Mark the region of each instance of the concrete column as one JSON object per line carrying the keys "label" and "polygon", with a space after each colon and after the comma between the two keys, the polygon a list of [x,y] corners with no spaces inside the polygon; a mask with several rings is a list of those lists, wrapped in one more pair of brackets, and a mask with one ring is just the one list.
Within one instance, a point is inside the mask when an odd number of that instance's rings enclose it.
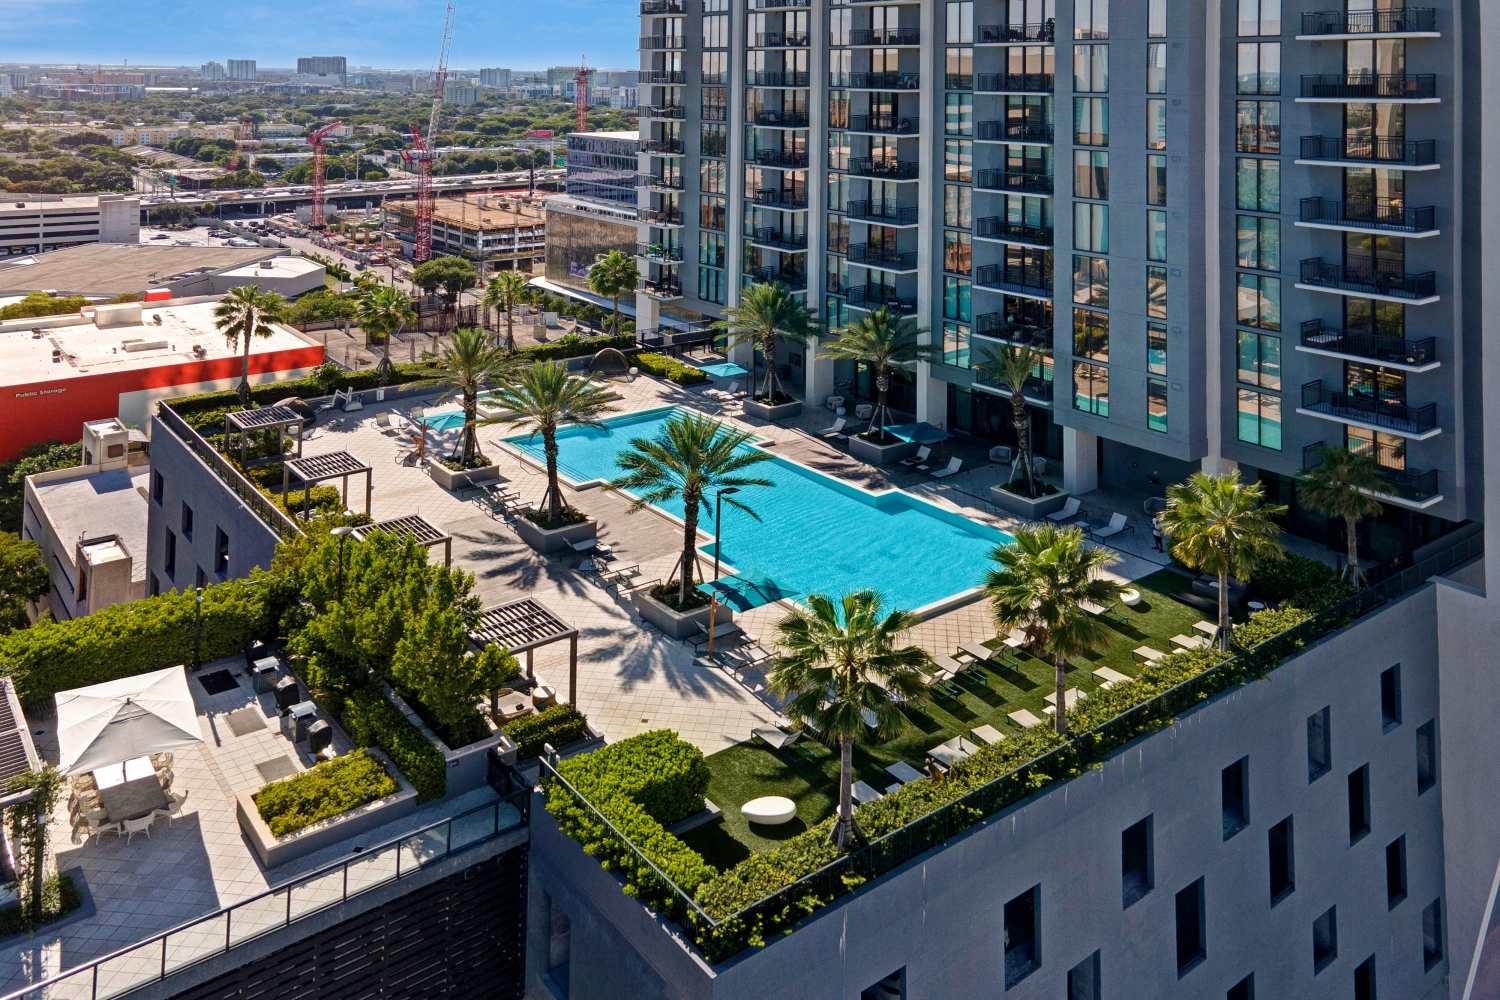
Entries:
{"label": "concrete column", "polygon": [[636,327],[638,331],[659,329],[660,319],[660,302],[641,291],[637,291],[635,298],[635,307]]}
{"label": "concrete column", "polygon": [[946,428],[948,412],[947,405],[947,383],[931,375],[931,365],[926,362],[919,362],[916,377],[916,417],[918,421],[927,423],[939,428]]}
{"label": "concrete column", "polygon": [[806,344],[804,359],[804,405],[811,407],[821,406],[826,398],[833,390],[835,363],[832,359],[818,358],[819,341],[818,337],[809,337]]}
{"label": "concrete column", "polygon": [[1079,495],[1091,492],[1098,488],[1098,457],[1099,439],[1096,434],[1071,427],[1063,427],[1063,488],[1071,494]]}
{"label": "concrete column", "polygon": [[1212,446],[1213,438],[1210,438],[1210,453],[1201,460],[1201,471],[1212,476],[1224,475],[1239,469],[1239,462],[1214,453]]}

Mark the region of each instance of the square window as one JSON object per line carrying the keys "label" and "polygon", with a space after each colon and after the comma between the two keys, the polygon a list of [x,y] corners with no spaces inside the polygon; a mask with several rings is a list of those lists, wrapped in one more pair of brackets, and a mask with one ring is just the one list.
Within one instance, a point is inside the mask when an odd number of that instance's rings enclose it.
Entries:
{"label": "square window", "polygon": [[1371,789],[1368,765],[1363,765],[1348,775],[1348,823],[1351,846],[1369,833],[1371,828]]}
{"label": "square window", "polygon": [[194,512],[189,505],[183,502],[181,508],[180,526],[183,537],[191,542],[193,536]]}
{"label": "square window", "polygon": [[1127,908],[1148,894],[1154,887],[1153,817],[1148,816],[1125,830],[1121,836],[1122,876],[1122,893],[1123,907]]}
{"label": "square window", "polygon": [[1005,904],[1003,914],[1005,941],[1005,988],[1010,989],[1040,967],[1039,934],[1039,886],[1034,886]]}
{"label": "square window", "polygon": [[162,502],[164,494],[164,480],[162,475],[159,471],[153,470],[151,474],[151,493],[153,501],[160,505]]}
{"label": "square window", "polygon": [[1223,839],[1227,841],[1247,826],[1249,821],[1248,757],[1244,757],[1225,768],[1221,771],[1221,794]]}
{"label": "square window", "polygon": [[1354,973],[1354,1000],[1377,1000],[1376,987],[1376,958],[1372,955],[1358,965]]}
{"label": "square window", "polygon": [[1388,909],[1393,909],[1407,897],[1407,873],[1405,836],[1402,835],[1388,845],[1385,852],[1387,899]]}
{"label": "square window", "polygon": [[1444,956],[1443,923],[1441,899],[1437,899],[1424,908],[1422,918],[1422,941],[1424,970],[1429,971],[1441,962]]}
{"label": "square window", "polygon": [[907,996],[905,967],[902,967],[862,991],[860,995],[860,1000],[904,1000]]}
{"label": "square window", "polygon": [[1100,969],[1100,953],[1098,950],[1068,971],[1066,1000],[1102,1000],[1102,987]]}
{"label": "square window", "polygon": [[1383,671],[1380,676],[1380,690],[1383,729],[1388,732],[1400,725],[1402,716],[1401,701],[1400,664],[1397,664]]}
{"label": "square window", "polygon": [[1327,773],[1331,768],[1331,728],[1330,707],[1325,707],[1307,718],[1307,745],[1308,779],[1310,783]]}
{"label": "square window", "polygon": [[1336,907],[1331,907],[1313,922],[1313,955],[1315,975],[1337,958],[1337,934]]}
{"label": "square window", "polygon": [[1438,764],[1435,728],[1435,720],[1430,720],[1418,728],[1416,736],[1417,766],[1417,789],[1419,795],[1426,792],[1436,784],[1438,775]]}
{"label": "square window", "polygon": [[1175,901],[1176,935],[1176,953],[1178,974],[1181,978],[1206,959],[1205,895],[1204,879],[1200,878],[1176,894]]}
{"label": "square window", "polygon": [[1233,985],[1226,994],[1226,1000],[1254,1000],[1254,977],[1253,973]]}
{"label": "square window", "polygon": [[1294,829],[1293,817],[1289,816],[1270,828],[1268,832],[1269,882],[1271,906],[1274,906],[1293,892],[1295,884]]}

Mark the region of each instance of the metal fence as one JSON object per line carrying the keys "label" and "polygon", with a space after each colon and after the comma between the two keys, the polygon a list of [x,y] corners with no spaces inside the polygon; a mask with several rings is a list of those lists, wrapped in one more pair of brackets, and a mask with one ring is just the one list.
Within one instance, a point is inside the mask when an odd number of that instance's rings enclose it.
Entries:
{"label": "metal fence", "polygon": [[164,401],[158,404],[157,416],[161,423],[179,439],[213,471],[217,474],[223,483],[283,541],[293,540],[302,536],[302,531],[290,517],[249,481],[183,418],[174,411],[168,403]]}

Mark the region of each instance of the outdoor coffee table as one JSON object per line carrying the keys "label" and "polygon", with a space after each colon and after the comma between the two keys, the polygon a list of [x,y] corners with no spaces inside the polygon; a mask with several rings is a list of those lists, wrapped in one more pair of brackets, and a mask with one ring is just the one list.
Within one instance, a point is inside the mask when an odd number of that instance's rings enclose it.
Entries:
{"label": "outdoor coffee table", "polygon": [[742,805],[741,812],[747,821],[763,825],[782,825],[792,820],[796,813],[796,805],[791,799],[780,796],[765,796],[750,800]]}

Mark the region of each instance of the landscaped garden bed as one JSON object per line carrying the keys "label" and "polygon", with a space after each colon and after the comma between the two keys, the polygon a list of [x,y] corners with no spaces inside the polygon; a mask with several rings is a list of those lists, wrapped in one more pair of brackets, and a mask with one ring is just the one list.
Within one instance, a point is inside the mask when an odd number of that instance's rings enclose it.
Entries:
{"label": "landscaped garden bed", "polygon": [[275,837],[282,837],[297,833],[310,826],[394,793],[399,787],[383,763],[362,749],[314,766],[297,775],[267,785],[252,795],[259,814]]}

